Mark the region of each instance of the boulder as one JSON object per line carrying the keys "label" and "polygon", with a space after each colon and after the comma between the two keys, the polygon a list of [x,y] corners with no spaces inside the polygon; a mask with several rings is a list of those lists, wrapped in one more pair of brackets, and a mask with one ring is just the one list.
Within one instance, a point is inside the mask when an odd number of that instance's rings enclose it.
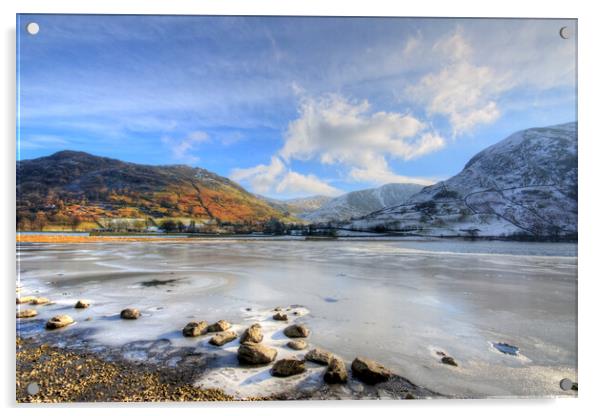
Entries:
{"label": "boulder", "polygon": [[84,309],[89,307],[91,303],[89,301],[85,300],[78,300],[75,305],[74,307],[78,309]]}
{"label": "boulder", "polygon": [[195,337],[206,334],[208,325],[206,321],[194,321],[189,323],[183,328],[182,332],[185,337]]}
{"label": "boulder", "polygon": [[70,316],[66,315],[60,315],[52,317],[50,320],[47,321],[46,326],[47,329],[55,329],[64,327],[69,325],[73,323],[74,321]]}
{"label": "boulder", "polygon": [[352,371],[354,376],[365,383],[372,385],[389,380],[393,375],[390,370],[389,370],[379,363],[369,359],[361,357],[356,357],[352,363]]}
{"label": "boulder", "polygon": [[207,332],[220,332],[225,331],[231,328],[231,324],[228,322],[224,320],[220,320],[215,323],[207,327]]}
{"label": "boulder", "polygon": [[267,364],[273,361],[277,354],[277,350],[266,346],[261,344],[253,343],[246,342],[241,344],[238,350],[238,354],[237,354],[239,362],[245,364]]}
{"label": "boulder", "polygon": [[303,338],[308,337],[309,333],[309,331],[307,327],[301,324],[294,324],[289,326],[284,329],[284,333],[287,337],[292,338]]}
{"label": "boulder", "polygon": [[456,366],[457,367],[458,365],[454,359],[454,358],[449,356],[445,356],[441,358],[441,361],[444,365],[445,364],[452,366]]}
{"label": "boulder", "polygon": [[263,336],[261,324],[255,323],[245,330],[242,335],[240,341],[242,343],[246,342],[259,343],[263,340]]}
{"label": "boulder", "polygon": [[50,301],[48,298],[40,297],[35,297],[30,303],[33,305],[42,305],[50,303]]}
{"label": "boulder", "polygon": [[37,311],[34,309],[24,309],[17,312],[16,315],[17,318],[29,318],[37,316]]}
{"label": "boulder", "polygon": [[324,381],[329,384],[342,384],[347,382],[348,376],[347,370],[344,361],[337,357],[332,357],[324,374]]}
{"label": "boulder", "polygon": [[121,319],[137,319],[140,317],[140,313],[138,309],[134,308],[127,308],[123,310],[122,310],[120,314]]}
{"label": "boulder", "polygon": [[302,350],[306,348],[307,348],[307,342],[304,340],[291,340],[293,341],[289,341],[286,345],[290,348],[294,350]]}
{"label": "boulder", "polygon": [[300,360],[288,358],[286,359],[281,359],[275,362],[271,370],[272,376],[279,377],[287,377],[302,373],[305,371],[305,364],[303,360]]}
{"label": "boulder", "polygon": [[277,313],[273,315],[273,319],[279,321],[287,321],[288,319],[288,317],[286,313],[278,312]]}
{"label": "boulder", "polygon": [[325,350],[318,348],[309,351],[305,356],[305,360],[324,365],[328,365],[333,356],[333,354]]}
{"label": "boulder", "polygon": [[23,304],[32,302],[35,299],[37,299],[33,296],[22,296],[24,297],[20,297],[16,298],[16,304]]}
{"label": "boulder", "polygon": [[221,346],[236,339],[238,337],[237,336],[236,332],[232,331],[224,331],[212,336],[212,337],[209,341],[210,344],[217,346]]}

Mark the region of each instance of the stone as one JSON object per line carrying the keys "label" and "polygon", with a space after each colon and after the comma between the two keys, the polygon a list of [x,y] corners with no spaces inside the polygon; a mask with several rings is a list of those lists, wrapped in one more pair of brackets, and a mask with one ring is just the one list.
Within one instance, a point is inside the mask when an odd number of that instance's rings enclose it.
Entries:
{"label": "stone", "polygon": [[256,323],[245,329],[242,335],[240,341],[242,343],[247,342],[258,343],[262,342],[263,338],[262,328],[260,324]]}
{"label": "stone", "polygon": [[347,370],[344,361],[337,357],[332,357],[324,374],[324,381],[329,384],[342,384],[347,382],[348,376]]}
{"label": "stone", "polygon": [[272,367],[271,372],[272,376],[279,377],[287,377],[302,373],[305,371],[305,364],[303,360],[300,360],[289,358],[277,360]]}
{"label": "stone", "polygon": [[70,316],[66,315],[58,315],[51,318],[51,319],[47,321],[46,326],[47,329],[56,329],[64,327],[69,325],[73,323],[74,321]]}
{"label": "stone", "polygon": [[50,303],[50,301],[48,298],[40,297],[35,297],[30,303],[30,304],[35,305],[42,305]]}
{"label": "stone", "polygon": [[34,309],[24,309],[17,312],[16,315],[17,318],[29,318],[37,316],[37,311]]}
{"label": "stone", "polygon": [[292,338],[303,338],[308,337],[309,333],[309,331],[307,327],[301,324],[294,324],[289,326],[284,329],[284,333],[287,337]]}
{"label": "stone", "polygon": [[307,342],[304,340],[291,340],[293,341],[289,341],[286,345],[290,348],[294,350],[302,350],[306,348],[307,348]]}
{"label": "stone", "polygon": [[361,357],[356,357],[352,363],[352,371],[354,376],[365,383],[372,385],[389,380],[392,376],[391,371],[386,368],[381,364],[369,359]]}
{"label": "stone", "polygon": [[333,354],[325,350],[318,348],[316,348],[309,351],[305,356],[305,360],[324,365],[328,365],[333,356]]}
{"label": "stone", "polygon": [[122,310],[120,314],[121,319],[127,319],[131,320],[140,318],[140,313],[138,309],[134,308],[127,308],[123,310]]}
{"label": "stone", "polygon": [[405,396],[404,399],[408,400],[412,400],[416,398],[415,397],[412,393],[408,392]]}
{"label": "stone", "polygon": [[191,321],[183,328],[182,332],[185,337],[196,337],[207,333],[208,323],[205,321]]}
{"label": "stone", "polygon": [[277,354],[277,350],[266,346],[261,344],[246,342],[248,343],[242,343],[239,348],[237,354],[239,362],[243,364],[267,364],[271,362],[276,358]]}
{"label": "stone", "polygon": [[37,299],[33,296],[22,296],[24,297],[20,297],[16,298],[16,304],[23,304],[32,302],[35,299]]}
{"label": "stone", "polygon": [[89,307],[91,303],[89,301],[85,300],[78,300],[75,305],[74,307],[78,309],[84,309]]}
{"label": "stone", "polygon": [[220,332],[225,331],[231,328],[231,324],[228,322],[224,320],[220,320],[215,323],[207,327],[207,332]]}
{"label": "stone", "polygon": [[279,321],[287,321],[288,319],[288,317],[286,313],[278,312],[277,313],[273,315],[273,319]]}
{"label": "stone", "polygon": [[441,362],[444,364],[450,365],[451,366],[455,366],[457,367],[458,365],[454,359],[455,358],[453,358],[449,356],[445,356],[441,358]]}
{"label": "stone", "polygon": [[238,337],[237,336],[236,332],[232,331],[224,331],[212,336],[212,337],[209,341],[210,344],[217,346],[223,346],[223,345],[236,339]]}

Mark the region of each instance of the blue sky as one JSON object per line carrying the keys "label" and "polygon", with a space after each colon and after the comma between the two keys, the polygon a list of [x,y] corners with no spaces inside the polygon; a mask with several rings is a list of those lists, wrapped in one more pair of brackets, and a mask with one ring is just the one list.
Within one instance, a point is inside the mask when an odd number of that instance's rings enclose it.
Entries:
{"label": "blue sky", "polygon": [[[432,183],[457,173],[475,153],[520,129],[576,121],[576,36],[564,41],[559,35],[559,28],[566,25],[574,35],[577,24],[572,20],[434,19],[412,18],[312,18],[165,16],[22,15],[18,17],[19,139],[17,159],[30,159],[69,149],[145,164],[188,164],[205,168],[238,181],[250,191],[277,198],[322,194],[333,195],[392,182]],[[41,25],[38,35],[28,35],[24,27],[33,20]]]}

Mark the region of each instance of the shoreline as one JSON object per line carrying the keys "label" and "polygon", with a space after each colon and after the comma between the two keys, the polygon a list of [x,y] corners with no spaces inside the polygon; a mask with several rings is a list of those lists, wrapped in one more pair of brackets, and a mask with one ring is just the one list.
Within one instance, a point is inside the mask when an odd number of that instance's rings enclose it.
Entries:
{"label": "shoreline", "polygon": [[[92,352],[79,352],[71,350],[67,347],[62,348],[33,340],[16,337],[16,403],[109,402],[162,402],[195,401],[231,401],[235,399],[217,389],[203,389],[184,382],[177,372],[166,368],[137,365],[122,359],[109,361]],[[35,391],[34,382],[39,391],[35,394],[30,394],[27,389]]]}

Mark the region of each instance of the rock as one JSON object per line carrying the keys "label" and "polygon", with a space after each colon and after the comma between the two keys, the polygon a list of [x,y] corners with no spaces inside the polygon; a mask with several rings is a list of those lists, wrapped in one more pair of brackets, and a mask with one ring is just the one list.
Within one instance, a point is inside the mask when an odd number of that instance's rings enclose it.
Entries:
{"label": "rock", "polygon": [[303,340],[292,340],[294,341],[289,341],[286,345],[290,348],[294,350],[302,350],[306,348],[307,348],[307,342]]}
{"label": "rock", "polygon": [[50,320],[47,321],[46,326],[47,329],[56,329],[64,327],[69,325],[73,323],[74,321],[70,316],[66,315],[60,315],[52,317]]}
{"label": "rock", "polygon": [[206,334],[207,332],[208,325],[206,321],[201,321],[197,322],[193,321],[187,324],[183,329],[182,332],[185,337],[195,337]]}
{"label": "rock", "polygon": [[288,319],[288,318],[287,314],[281,312],[277,312],[277,313],[273,315],[273,319],[279,321],[287,321]]}
{"label": "rock", "polygon": [[215,323],[207,327],[207,332],[220,332],[225,331],[231,328],[231,324],[228,322],[224,320],[220,320]]}
{"label": "rock", "polygon": [[223,331],[213,336],[209,341],[210,344],[217,346],[221,346],[236,339],[238,337],[237,336],[236,332],[232,331]]}
{"label": "rock", "polygon": [[272,310],[276,312],[282,311],[282,308],[280,307],[276,307]]}
{"label": "rock", "polygon": [[35,299],[37,299],[33,296],[25,296],[17,298],[16,299],[16,304],[23,304],[32,302]]}
{"label": "rock", "polygon": [[140,313],[138,309],[134,308],[127,308],[123,310],[122,310],[120,314],[121,319],[137,319],[140,317]]}
{"label": "rock", "polygon": [[324,374],[324,381],[329,384],[339,384],[346,383],[348,378],[347,370],[344,361],[337,357],[332,357]]}
{"label": "rock", "polygon": [[261,344],[251,343],[247,342],[240,345],[238,352],[238,359],[240,363],[247,364],[267,364],[273,361],[277,354],[277,350],[273,348],[268,347]]}
{"label": "rock", "polygon": [[78,300],[75,305],[74,307],[78,309],[84,309],[89,307],[91,303],[89,301],[85,300]]}
{"label": "rock", "polygon": [[454,358],[449,356],[445,356],[441,358],[441,362],[444,364],[450,365],[453,366],[458,366],[458,365],[454,359]]}
{"label": "rock", "polygon": [[242,343],[246,342],[259,343],[263,340],[262,328],[260,324],[255,323],[245,330],[242,335],[240,342]]}
{"label": "rock", "polygon": [[408,392],[405,396],[404,399],[409,400],[415,399],[415,396],[411,393]]}
{"label": "rock", "polygon": [[34,298],[30,303],[33,305],[42,305],[50,303],[50,300],[46,298],[42,297],[36,297],[38,298]]}
{"label": "rock", "polygon": [[352,363],[352,369],[353,375],[365,383],[371,385],[389,380],[393,374],[389,370],[382,365],[372,360],[361,357],[356,357]]}
{"label": "rock", "polygon": [[305,360],[313,362],[324,365],[328,365],[333,356],[333,354],[325,350],[318,348],[309,351],[305,356]]}
{"label": "rock", "polygon": [[286,358],[288,359],[281,359],[274,363],[271,372],[272,376],[281,377],[287,377],[302,373],[305,371],[305,364],[303,360],[301,360]]}
{"label": "rock", "polygon": [[301,324],[295,324],[289,326],[284,329],[284,333],[287,337],[292,338],[297,338],[301,337],[304,338],[308,336],[309,335],[309,331],[307,327]]}
{"label": "rock", "polygon": [[17,318],[29,318],[37,316],[37,311],[33,309],[24,309],[17,312],[16,315]]}

